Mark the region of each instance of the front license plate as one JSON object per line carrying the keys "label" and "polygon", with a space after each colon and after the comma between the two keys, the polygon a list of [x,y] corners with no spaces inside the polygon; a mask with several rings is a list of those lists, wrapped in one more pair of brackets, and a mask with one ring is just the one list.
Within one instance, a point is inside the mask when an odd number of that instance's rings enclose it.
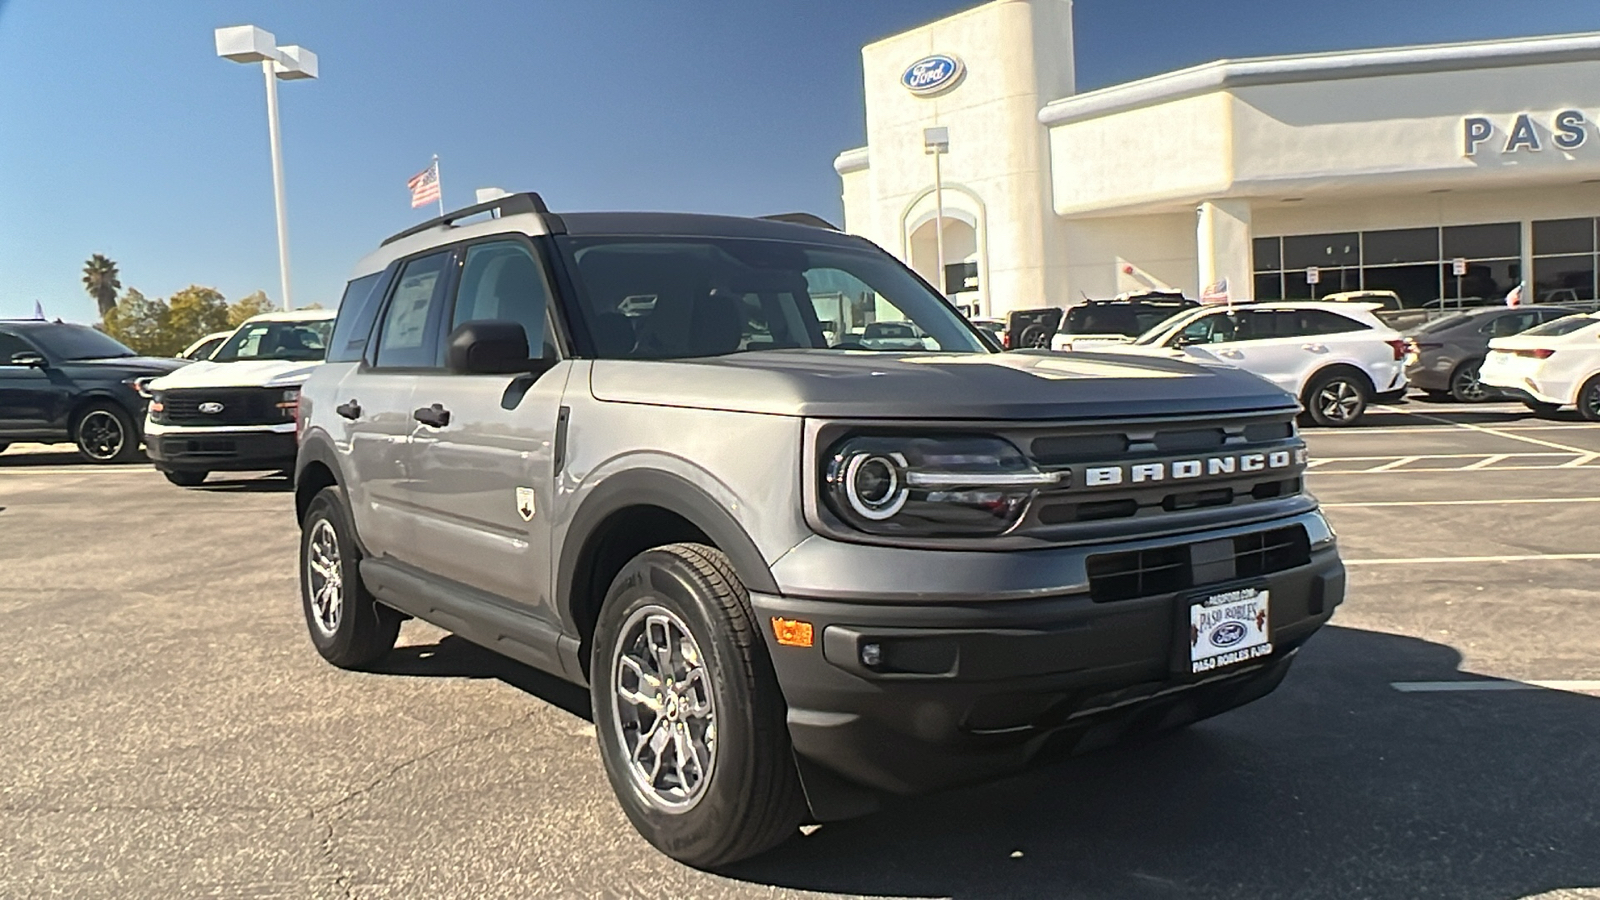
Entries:
{"label": "front license plate", "polygon": [[1206,596],[1190,605],[1190,674],[1200,674],[1243,663],[1271,654],[1273,650],[1269,637],[1269,590],[1249,587]]}

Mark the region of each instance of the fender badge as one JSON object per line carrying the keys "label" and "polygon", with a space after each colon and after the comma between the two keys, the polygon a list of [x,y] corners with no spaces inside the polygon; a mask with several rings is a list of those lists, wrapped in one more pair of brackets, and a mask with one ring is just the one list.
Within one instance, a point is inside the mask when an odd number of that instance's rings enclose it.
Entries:
{"label": "fender badge", "polygon": [[533,488],[519,486],[515,488],[516,506],[517,511],[523,521],[530,521],[535,515],[535,493]]}

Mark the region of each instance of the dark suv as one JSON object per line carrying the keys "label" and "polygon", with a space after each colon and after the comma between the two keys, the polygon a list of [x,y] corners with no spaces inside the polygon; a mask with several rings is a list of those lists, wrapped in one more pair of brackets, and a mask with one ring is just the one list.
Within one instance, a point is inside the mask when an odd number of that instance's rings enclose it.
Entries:
{"label": "dark suv", "polygon": [[38,320],[0,321],[0,451],[13,442],[75,443],[82,458],[98,464],[137,459],[147,399],[141,393],[141,384],[183,366],[188,360],[142,357],[113,338],[88,326]]}
{"label": "dark suv", "polygon": [[[821,228],[762,220],[675,214],[551,214],[535,194],[517,194],[448,215],[393,237],[358,264],[341,304],[327,359],[303,384],[296,490],[303,610],[314,647],[336,666],[371,667],[391,649],[408,615],[590,688],[600,754],[617,797],[637,829],[670,856],[705,867],[755,854],[793,835],[800,824],[868,813],[884,798],[996,777],[1052,755],[1187,724],[1267,695],[1343,597],[1344,575],[1332,532],[1302,483],[1306,462],[1295,397],[1240,369],[1171,359],[996,351],[942,296],[870,241]],[[880,350],[826,337],[822,322],[840,298],[870,320],[914,326],[923,346]]]}

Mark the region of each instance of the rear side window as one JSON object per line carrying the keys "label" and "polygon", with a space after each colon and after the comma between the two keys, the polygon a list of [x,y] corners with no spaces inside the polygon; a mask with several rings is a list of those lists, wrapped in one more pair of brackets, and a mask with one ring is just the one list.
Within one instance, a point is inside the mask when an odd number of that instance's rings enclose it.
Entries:
{"label": "rear side window", "polygon": [[1512,336],[1527,330],[1539,322],[1538,312],[1532,311],[1526,311],[1497,316],[1482,329],[1484,333],[1494,337]]}
{"label": "rear side window", "polygon": [[1371,329],[1368,325],[1334,312],[1323,310],[1301,310],[1289,314],[1293,321],[1294,329],[1293,336],[1308,335],[1327,335],[1356,332]]}
{"label": "rear side window", "polygon": [[450,253],[446,251],[414,259],[406,263],[398,277],[398,282],[384,316],[374,360],[377,367],[433,368],[437,366],[434,334],[437,330],[438,312],[442,302],[444,277]]}
{"label": "rear side window", "polygon": [[378,272],[352,280],[347,286],[340,303],[338,316],[331,336],[327,358],[327,362],[354,362],[362,359],[382,292],[378,288],[385,272]]}

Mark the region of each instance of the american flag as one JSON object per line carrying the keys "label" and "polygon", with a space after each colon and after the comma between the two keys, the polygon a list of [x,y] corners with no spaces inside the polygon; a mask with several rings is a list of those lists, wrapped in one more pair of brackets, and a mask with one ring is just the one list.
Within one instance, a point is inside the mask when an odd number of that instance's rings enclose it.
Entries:
{"label": "american flag", "polygon": [[1224,278],[1216,282],[1207,285],[1202,289],[1201,298],[1201,303],[1225,303],[1230,302],[1228,279]]}
{"label": "american flag", "polygon": [[428,168],[409,179],[408,186],[411,192],[411,204],[414,209],[440,200],[440,188],[438,166],[438,161],[436,157]]}

